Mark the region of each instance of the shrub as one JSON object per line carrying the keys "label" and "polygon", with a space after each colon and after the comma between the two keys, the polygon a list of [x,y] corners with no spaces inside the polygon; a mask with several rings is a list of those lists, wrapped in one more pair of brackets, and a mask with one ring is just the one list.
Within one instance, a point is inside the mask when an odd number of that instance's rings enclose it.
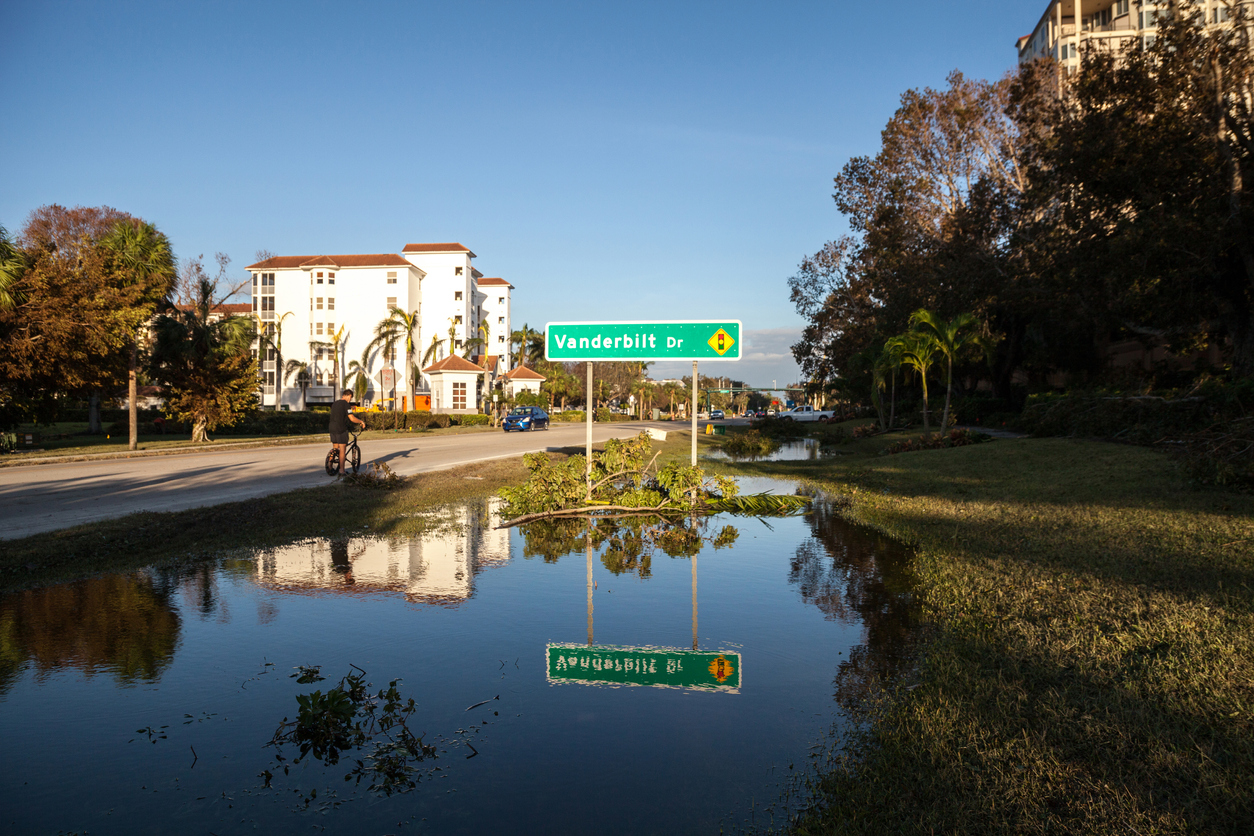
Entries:
{"label": "shrub", "polygon": [[769,437],[754,429],[750,429],[746,431],[733,434],[728,437],[723,445],[722,449],[733,456],[763,456],[771,453],[778,449],[780,445],[777,440]]}
{"label": "shrub", "polygon": [[991,436],[986,434],[964,429],[956,429],[944,434],[938,433],[926,435],[916,438],[910,438],[897,442],[883,451],[883,455],[926,450],[965,446],[987,442],[992,440]]}
{"label": "shrub", "polygon": [[555,422],[561,422],[580,423],[586,421],[586,415],[584,411],[580,410],[569,410],[561,412],[553,413],[550,417]]}
{"label": "shrub", "polygon": [[484,414],[469,414],[465,415],[457,416],[457,423],[462,426],[485,426],[489,424],[489,416]]}
{"label": "shrub", "polygon": [[615,419],[609,408],[601,407],[596,409],[594,422],[607,423]]}
{"label": "shrub", "polygon": [[769,416],[752,422],[750,426],[764,435],[774,438],[797,438],[805,436],[807,431],[804,423]]}
{"label": "shrub", "polygon": [[869,437],[878,434],[880,430],[877,424],[872,423],[854,427],[852,432],[853,438],[857,439]]}

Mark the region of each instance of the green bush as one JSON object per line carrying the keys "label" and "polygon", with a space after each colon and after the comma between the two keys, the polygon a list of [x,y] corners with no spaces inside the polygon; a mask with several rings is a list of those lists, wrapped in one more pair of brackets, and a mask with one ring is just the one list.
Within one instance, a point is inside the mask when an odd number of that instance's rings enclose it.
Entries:
{"label": "green bush", "polygon": [[751,422],[751,426],[762,434],[774,438],[799,438],[807,435],[807,424],[789,419],[768,416]]}
{"label": "green bush", "polygon": [[489,416],[484,414],[469,414],[457,416],[457,423],[462,426],[485,426],[489,424]]}
{"label": "green bush", "polygon": [[550,417],[553,422],[581,423],[585,421],[586,417],[585,411],[580,410],[569,410],[561,412],[553,413]]}
{"label": "green bush", "polygon": [[614,416],[608,408],[602,407],[596,409],[594,422],[608,423],[614,420]]}

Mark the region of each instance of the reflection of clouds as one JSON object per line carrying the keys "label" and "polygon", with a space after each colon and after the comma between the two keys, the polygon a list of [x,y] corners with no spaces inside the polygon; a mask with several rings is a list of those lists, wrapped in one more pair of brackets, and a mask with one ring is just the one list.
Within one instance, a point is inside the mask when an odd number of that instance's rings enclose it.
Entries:
{"label": "reflection of clouds", "polygon": [[256,564],[257,580],[260,586],[288,593],[400,594],[417,603],[454,606],[474,595],[474,576],[487,567],[509,561],[509,530],[498,530],[500,500],[494,497],[481,502],[443,510],[421,518],[431,529],[409,538],[388,540],[358,537],[335,540],[317,540],[259,553]]}

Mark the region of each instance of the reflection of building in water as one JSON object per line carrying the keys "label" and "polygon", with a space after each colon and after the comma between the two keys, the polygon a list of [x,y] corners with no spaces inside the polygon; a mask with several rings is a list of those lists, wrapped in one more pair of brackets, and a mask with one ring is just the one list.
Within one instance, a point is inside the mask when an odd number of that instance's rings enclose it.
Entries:
{"label": "reflection of building in water", "polygon": [[483,501],[442,509],[427,518],[432,528],[421,534],[395,539],[352,538],[313,541],[261,553],[256,560],[259,585],[290,592],[338,591],[355,594],[398,593],[415,602],[454,606],[474,595],[474,577],[485,568],[509,561],[509,530],[498,530],[500,500],[494,497]]}

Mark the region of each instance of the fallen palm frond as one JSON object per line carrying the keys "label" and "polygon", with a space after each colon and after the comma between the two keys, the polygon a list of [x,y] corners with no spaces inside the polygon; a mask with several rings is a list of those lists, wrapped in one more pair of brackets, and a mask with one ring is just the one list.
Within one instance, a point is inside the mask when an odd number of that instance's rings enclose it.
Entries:
{"label": "fallen palm frond", "polygon": [[760,516],[785,516],[799,513],[808,507],[813,497],[804,496],[771,494],[763,492],[758,494],[729,496],[708,500],[702,505],[711,512],[724,512]]}

